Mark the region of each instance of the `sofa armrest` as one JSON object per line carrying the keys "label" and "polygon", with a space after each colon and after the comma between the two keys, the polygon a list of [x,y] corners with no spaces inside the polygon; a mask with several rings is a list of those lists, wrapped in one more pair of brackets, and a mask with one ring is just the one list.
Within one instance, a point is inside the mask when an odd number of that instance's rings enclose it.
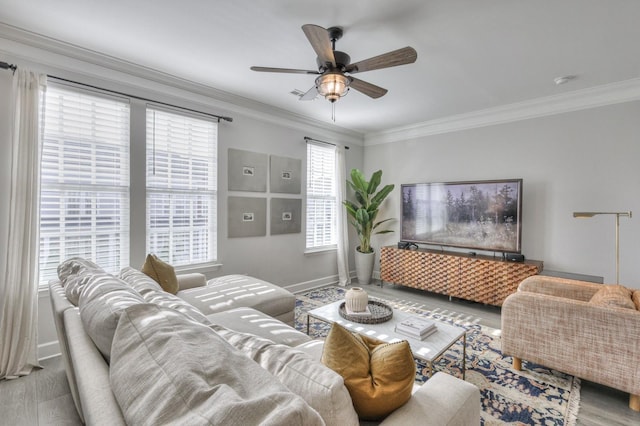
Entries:
{"label": "sofa armrest", "polygon": [[198,287],[206,286],[206,278],[204,274],[200,273],[189,273],[177,275],[178,284],[179,286],[179,290],[183,290]]}
{"label": "sofa armrest", "polygon": [[588,302],[523,291],[519,291],[506,299],[502,307],[502,351],[505,356],[510,355],[530,361],[582,378],[635,394],[640,394],[640,312],[632,309],[596,305]]}
{"label": "sofa armrest", "polygon": [[602,284],[590,283],[590,282],[547,276],[536,275],[527,278],[522,281],[518,287],[518,291],[524,291],[584,301],[589,301],[598,290],[602,288]]}
{"label": "sofa armrest", "polygon": [[64,320],[67,336],[72,367],[76,373],[76,379],[84,423],[88,425],[110,426],[127,425],[111,388],[109,374],[109,367],[89,336],[85,332],[81,321],[78,309],[67,309],[64,313]]}
{"label": "sofa armrest", "polygon": [[480,414],[481,410],[479,389],[474,385],[442,372],[438,372],[416,391],[407,403],[393,412],[380,424],[384,426],[419,424],[423,425],[454,426],[478,426],[480,422]]}

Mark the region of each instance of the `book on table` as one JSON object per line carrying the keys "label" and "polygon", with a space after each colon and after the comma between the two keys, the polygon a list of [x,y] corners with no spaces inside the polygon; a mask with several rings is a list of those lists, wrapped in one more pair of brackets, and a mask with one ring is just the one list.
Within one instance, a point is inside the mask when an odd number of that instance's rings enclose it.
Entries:
{"label": "book on table", "polygon": [[422,339],[436,331],[437,329],[435,321],[429,319],[418,317],[410,317],[398,323],[395,328],[395,331],[415,338]]}
{"label": "book on table", "polygon": [[411,333],[408,333],[402,330],[400,330],[396,327],[395,331],[397,334],[401,334],[405,336],[420,340],[424,340],[429,336],[433,334],[437,331],[437,327],[435,327],[418,336]]}

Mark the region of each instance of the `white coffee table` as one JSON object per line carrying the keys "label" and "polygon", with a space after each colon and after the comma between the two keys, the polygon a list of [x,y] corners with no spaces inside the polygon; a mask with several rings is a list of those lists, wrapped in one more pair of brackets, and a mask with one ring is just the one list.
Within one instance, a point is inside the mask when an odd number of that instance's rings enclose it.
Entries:
{"label": "white coffee table", "polygon": [[415,339],[395,332],[395,325],[403,320],[416,315],[393,308],[393,317],[388,321],[377,324],[366,324],[349,321],[341,316],[338,311],[344,300],[340,300],[308,312],[307,321],[307,334],[309,334],[309,320],[313,318],[331,324],[335,322],[355,333],[372,337],[390,343],[405,340],[409,342],[414,357],[426,363],[429,370],[429,378],[433,373],[433,364],[455,343],[461,339],[463,348],[462,361],[462,377],[464,381],[466,366],[466,329],[437,320],[437,331],[423,340]]}

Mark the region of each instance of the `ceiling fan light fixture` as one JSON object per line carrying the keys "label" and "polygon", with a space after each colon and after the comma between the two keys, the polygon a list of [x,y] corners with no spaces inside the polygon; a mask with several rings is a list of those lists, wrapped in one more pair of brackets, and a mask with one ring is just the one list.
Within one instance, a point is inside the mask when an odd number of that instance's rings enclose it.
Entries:
{"label": "ceiling fan light fixture", "polygon": [[326,73],[318,77],[315,82],[318,93],[326,99],[333,103],[346,95],[349,90],[350,79],[341,73],[335,72],[329,72],[331,73]]}

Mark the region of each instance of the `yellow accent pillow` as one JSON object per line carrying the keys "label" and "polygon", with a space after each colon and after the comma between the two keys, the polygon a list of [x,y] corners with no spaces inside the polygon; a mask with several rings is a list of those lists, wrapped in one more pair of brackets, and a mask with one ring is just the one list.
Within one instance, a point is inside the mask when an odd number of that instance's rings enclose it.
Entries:
{"label": "yellow accent pillow", "polygon": [[602,306],[609,306],[623,308],[634,309],[635,311],[636,308],[632,299],[632,291],[620,285],[603,285],[604,286],[594,294],[590,300],[591,303]]}
{"label": "yellow accent pillow", "polygon": [[635,290],[632,294],[632,300],[634,303],[636,310],[640,311],[640,290]]}
{"label": "yellow accent pillow", "polygon": [[408,342],[387,343],[370,337],[353,334],[338,324],[334,323],[325,341],[322,356],[322,363],[342,376],[346,387],[350,394],[356,411],[361,419],[378,419],[387,415],[406,403],[411,398],[413,385],[415,380],[416,365]]}
{"label": "yellow accent pillow", "polygon": [[141,270],[145,274],[160,284],[164,291],[175,294],[179,291],[179,286],[174,268],[169,264],[162,261],[153,254],[148,254]]}

